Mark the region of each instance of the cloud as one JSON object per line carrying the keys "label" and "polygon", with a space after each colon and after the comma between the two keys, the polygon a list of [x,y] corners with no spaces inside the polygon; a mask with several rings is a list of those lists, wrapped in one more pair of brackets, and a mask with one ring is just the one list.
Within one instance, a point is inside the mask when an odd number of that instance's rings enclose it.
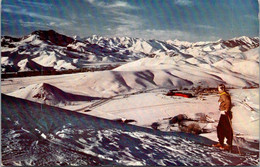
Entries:
{"label": "cloud", "polygon": [[[109,27],[107,29],[109,35],[110,33],[110,36],[128,36],[133,37],[131,36],[136,36],[136,32],[139,32],[141,31],[141,25],[143,24],[133,19],[125,20],[122,18],[123,19],[117,18],[119,19],[113,21],[118,22],[116,21],[120,22],[120,25],[118,25],[113,28]],[[139,34],[141,33],[137,33]]]}
{"label": "cloud", "polygon": [[[137,15],[133,13],[126,13],[126,11],[121,9],[125,8],[129,8],[129,4],[125,3],[127,2],[121,3],[121,1],[116,1],[113,3],[105,7],[103,2],[97,2],[94,0],[87,0],[88,2],[91,1],[91,3],[103,8],[103,12],[105,12],[105,14],[109,14],[111,16],[108,21],[108,22],[112,23],[107,25],[103,28],[106,30],[105,35],[111,37],[115,36],[120,37],[134,37],[138,38],[151,39],[151,38],[161,40],[178,39],[182,40],[195,41],[202,41],[200,40],[204,38],[200,36],[197,36],[193,33],[185,31],[179,30],[174,30],[152,29],[144,29],[145,26],[146,28],[146,20],[140,16]],[[192,5],[193,2],[189,1],[183,1],[177,0],[179,1],[174,1],[180,5]],[[197,28],[210,29],[214,29],[215,27],[208,25],[193,25],[199,27]],[[213,37],[207,37],[207,39],[211,39],[213,40],[216,38],[212,36]],[[139,9],[136,6],[135,9]],[[109,10],[105,10],[108,9],[109,7]]]}
{"label": "cloud", "polygon": [[132,14],[124,13],[124,11],[119,11],[115,10],[110,12],[113,14],[113,17],[109,19],[110,24],[111,25],[106,27],[107,33],[111,36],[131,36],[142,29],[143,25],[146,22],[142,18],[136,15]]}
{"label": "cloud", "polygon": [[12,9],[8,8],[2,8],[2,12],[11,13],[12,13]]}
{"label": "cloud", "polygon": [[6,9],[15,10],[22,8],[21,7],[13,5],[5,4],[3,5],[2,6],[2,10]]}
{"label": "cloud", "polygon": [[[2,12],[4,12],[19,15],[21,19],[17,21],[13,20],[9,18],[5,18],[9,21],[5,21],[4,25],[13,25],[15,21],[16,22],[24,28],[27,28],[31,30],[32,28],[43,29],[49,28],[52,29],[58,29],[62,31],[65,30],[70,30],[71,32],[72,26],[74,31],[75,29],[76,31],[77,27],[76,28],[72,25],[75,25],[75,21],[73,20],[68,20],[52,16],[48,16],[46,12],[44,13],[36,13],[36,11],[31,11],[28,9],[17,6],[9,5],[9,6],[2,9]],[[30,18],[28,20],[28,17],[32,17]],[[11,10],[14,9],[15,7],[15,10]]]}
{"label": "cloud", "polygon": [[188,32],[183,31],[179,30],[160,30],[152,29],[148,29],[143,32],[143,34],[148,37],[145,38],[147,38],[151,36],[153,36],[154,39],[164,40],[175,39],[186,39],[192,35]]}
{"label": "cloud", "polygon": [[89,4],[94,4],[95,0],[85,0],[85,1],[91,3]]}
{"label": "cloud", "polygon": [[28,16],[40,19],[45,20],[60,21],[62,21],[62,19],[50,16],[48,16],[36,13],[32,12],[28,12],[24,15],[28,15]]}
{"label": "cloud", "polygon": [[114,14],[114,18],[111,18],[110,22],[117,23],[120,25],[127,25],[131,27],[135,27],[136,28],[142,25],[143,24],[143,20],[138,16],[132,14],[128,14],[123,12],[117,11],[112,11],[110,12]]}
{"label": "cloud", "polygon": [[109,18],[109,19],[106,20],[107,24],[103,27],[105,31],[106,35],[113,36],[129,36],[133,34],[129,32],[137,31],[135,30],[141,29],[142,25],[144,24],[144,20],[140,17],[138,16],[134,13],[129,13],[129,10],[135,9],[139,9],[138,7],[131,5],[126,1],[121,1],[117,0],[110,3],[105,3],[104,1],[88,0],[84,0],[86,1],[92,5],[98,8],[102,8],[102,14]]}
{"label": "cloud", "polygon": [[70,29],[72,26],[74,30],[75,28],[74,23],[69,21],[61,21],[57,22],[53,21],[49,21],[51,22],[47,23],[48,26],[53,27],[57,27],[58,28],[63,27],[65,29]]}
{"label": "cloud", "polygon": [[195,27],[205,29],[209,29],[207,30],[211,29],[215,29],[215,27],[208,25],[195,25]]}
{"label": "cloud", "polygon": [[17,8],[16,10],[12,10],[12,8],[3,8],[2,10],[3,12],[15,14],[27,16],[31,17],[35,19],[40,19],[46,21],[64,22],[65,20],[55,17],[51,16],[49,16],[42,14],[37,13],[26,10],[28,9],[23,8],[19,7],[21,8]]}
{"label": "cloud", "polygon": [[49,26],[50,27],[58,27],[62,26],[65,27],[72,26],[72,23],[70,22],[56,22],[52,21],[48,23],[46,23],[35,21],[31,22],[33,21],[25,21],[21,19],[20,18],[19,23],[24,27],[32,27],[45,28]]}
{"label": "cloud", "polygon": [[114,9],[112,8],[116,9],[117,8],[128,9],[139,9],[135,6],[130,5],[127,1],[115,1],[111,3],[107,3],[103,1],[89,0],[85,0],[88,2],[93,5],[97,7],[108,8],[108,9],[110,8]]}
{"label": "cloud", "polygon": [[47,26],[41,22],[34,22],[24,21],[20,19],[19,22],[23,27],[37,27],[44,28]]}
{"label": "cloud", "polygon": [[150,40],[148,39],[165,40],[163,41],[170,40],[179,39],[179,40],[192,42],[205,41],[215,41],[219,38],[213,35],[209,36],[203,36],[197,35],[193,33],[187,31],[177,30],[172,30],[152,29],[147,29],[143,30],[139,29],[135,29],[129,30],[123,28],[125,27],[121,27],[122,29],[118,31],[112,30],[116,33],[113,33],[107,36],[112,37],[116,36],[119,37],[129,37],[140,38]]}
{"label": "cloud", "polygon": [[129,4],[125,1],[117,1],[109,5],[105,6],[105,8],[119,8],[134,9],[138,9],[138,8]]}
{"label": "cloud", "polygon": [[54,22],[50,22],[49,25],[51,26],[55,26],[57,24]]}
{"label": "cloud", "polygon": [[5,25],[11,25],[10,21],[9,20],[1,19],[1,23]]}
{"label": "cloud", "polygon": [[173,2],[177,5],[184,6],[189,6],[193,5],[193,2],[190,0],[176,0]]}
{"label": "cloud", "polygon": [[49,8],[53,6],[51,3],[44,3],[44,1],[40,2],[29,1],[23,0],[19,0],[17,1],[23,5],[34,7],[45,9],[47,10]]}

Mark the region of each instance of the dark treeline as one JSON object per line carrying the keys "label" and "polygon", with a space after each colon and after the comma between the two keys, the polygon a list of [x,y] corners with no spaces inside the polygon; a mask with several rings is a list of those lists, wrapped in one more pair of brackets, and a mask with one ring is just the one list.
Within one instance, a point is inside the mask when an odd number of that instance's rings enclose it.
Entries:
{"label": "dark treeline", "polygon": [[1,74],[1,78],[6,78],[23,77],[37,76],[52,75],[56,75],[69,74],[83,72],[91,72],[98,71],[111,70],[119,66],[120,65],[113,65],[115,66],[109,65],[108,66],[96,67],[90,67],[78,69],[61,70],[59,71],[55,70],[47,71],[33,71],[15,72],[2,72]]}

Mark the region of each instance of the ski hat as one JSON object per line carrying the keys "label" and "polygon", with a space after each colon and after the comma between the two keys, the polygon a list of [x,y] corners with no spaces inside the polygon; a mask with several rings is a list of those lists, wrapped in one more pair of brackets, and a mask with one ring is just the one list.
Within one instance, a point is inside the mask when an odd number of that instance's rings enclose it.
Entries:
{"label": "ski hat", "polygon": [[219,86],[218,84],[218,88],[219,88],[224,91],[226,90],[226,88],[224,84],[220,84]]}

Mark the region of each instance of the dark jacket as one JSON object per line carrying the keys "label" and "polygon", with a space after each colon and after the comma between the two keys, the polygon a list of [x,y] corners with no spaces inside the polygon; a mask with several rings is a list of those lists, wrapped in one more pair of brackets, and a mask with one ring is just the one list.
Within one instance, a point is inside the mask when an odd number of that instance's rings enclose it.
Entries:
{"label": "dark jacket", "polygon": [[230,95],[226,92],[224,92],[220,94],[220,97],[218,101],[220,103],[219,108],[220,111],[225,111],[230,112],[231,110],[231,99]]}

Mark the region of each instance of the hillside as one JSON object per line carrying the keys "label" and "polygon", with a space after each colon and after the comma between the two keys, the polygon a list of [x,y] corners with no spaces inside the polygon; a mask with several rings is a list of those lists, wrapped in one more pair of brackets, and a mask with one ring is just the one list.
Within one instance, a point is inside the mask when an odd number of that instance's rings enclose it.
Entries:
{"label": "hillside", "polygon": [[71,105],[76,101],[89,101],[96,100],[100,99],[100,98],[85,96],[72,94],[72,93],[65,92],[62,90],[52,85],[45,83],[42,83],[38,84],[33,84],[26,87],[23,87],[18,90],[11,93],[9,95],[16,97],[18,97],[29,100],[50,105],[59,106],[67,105]]}
{"label": "hillside", "polygon": [[259,156],[258,152],[247,150],[249,149],[241,149],[244,155],[230,154],[208,146],[212,141],[203,137],[186,133],[174,132],[163,132],[107,120],[66,110],[24,100],[8,96],[2,94],[1,116],[2,126],[1,132],[2,156],[1,165],[9,166],[26,165],[44,166],[49,165],[53,166],[66,165],[150,165],[175,165],[179,166],[214,165],[257,165]]}

